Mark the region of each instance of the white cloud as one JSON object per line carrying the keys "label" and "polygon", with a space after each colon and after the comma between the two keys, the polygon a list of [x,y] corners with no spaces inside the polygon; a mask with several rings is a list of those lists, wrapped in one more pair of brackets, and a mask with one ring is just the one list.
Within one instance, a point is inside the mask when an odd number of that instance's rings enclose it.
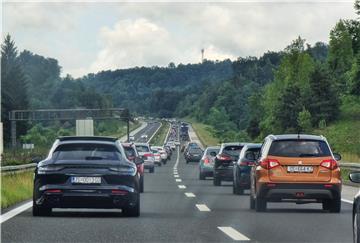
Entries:
{"label": "white cloud", "polygon": [[169,56],[173,55],[174,49],[171,45],[171,40],[167,30],[153,23],[146,19],[142,18],[141,19],[131,20],[122,20],[116,23],[113,28],[104,27],[99,31],[100,39],[103,44],[102,48],[98,54],[97,59],[91,66],[91,70],[113,69],[131,67],[139,65],[146,65],[150,66],[155,65],[163,65],[164,63],[169,61]]}
{"label": "white cloud", "polygon": [[[294,39],[299,35],[312,44],[318,41],[327,42],[330,30],[340,18],[355,18],[352,2],[298,2],[263,2],[223,3],[219,2],[153,3],[50,3],[4,3],[4,30],[15,33],[16,43],[37,53],[59,59],[59,63],[64,67],[64,72],[69,73],[77,77],[90,72],[95,72],[107,69],[113,69],[140,66],[166,65],[171,62],[180,63],[198,63],[201,58],[200,50],[205,47],[205,58],[213,60],[234,59],[240,56],[258,56],[269,50],[279,51],[283,49]],[[40,35],[41,41],[37,40]]]}

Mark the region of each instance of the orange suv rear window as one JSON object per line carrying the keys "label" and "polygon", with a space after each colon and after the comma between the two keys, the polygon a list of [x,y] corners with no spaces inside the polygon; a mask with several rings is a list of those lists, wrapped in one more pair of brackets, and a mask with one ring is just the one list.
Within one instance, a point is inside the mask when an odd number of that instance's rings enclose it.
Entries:
{"label": "orange suv rear window", "polygon": [[301,140],[298,139],[294,140],[276,140],[272,142],[268,155],[272,156],[287,157],[322,157],[331,156],[330,149],[325,141],[317,140]]}

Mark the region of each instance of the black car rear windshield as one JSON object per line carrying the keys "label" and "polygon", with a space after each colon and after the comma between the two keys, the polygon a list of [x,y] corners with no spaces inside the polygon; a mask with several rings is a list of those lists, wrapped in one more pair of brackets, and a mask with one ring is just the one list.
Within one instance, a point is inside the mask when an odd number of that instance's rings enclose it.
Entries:
{"label": "black car rear windshield", "polygon": [[104,144],[89,144],[75,143],[73,144],[67,144],[59,145],[56,149],[53,154],[53,158],[56,160],[121,160],[121,154],[116,146]]}
{"label": "black car rear windshield", "polygon": [[300,140],[283,140],[273,141],[268,154],[272,156],[289,157],[320,157],[331,156],[330,150],[326,142],[319,140]]}
{"label": "black car rear windshield", "polygon": [[204,152],[199,148],[191,148],[189,151],[190,153],[195,154],[201,154]]}
{"label": "black car rear windshield", "polygon": [[232,146],[227,146],[223,148],[223,153],[227,154],[231,156],[239,156],[240,153],[243,147],[244,146],[234,145],[230,145]]}
{"label": "black car rear windshield", "polygon": [[218,154],[220,149],[218,148],[216,148],[212,149],[214,148],[209,148],[208,150],[207,148],[206,155],[210,155],[210,153],[215,152],[217,154]]}
{"label": "black car rear windshield", "polygon": [[150,152],[149,147],[144,145],[136,145],[136,148],[138,152]]}

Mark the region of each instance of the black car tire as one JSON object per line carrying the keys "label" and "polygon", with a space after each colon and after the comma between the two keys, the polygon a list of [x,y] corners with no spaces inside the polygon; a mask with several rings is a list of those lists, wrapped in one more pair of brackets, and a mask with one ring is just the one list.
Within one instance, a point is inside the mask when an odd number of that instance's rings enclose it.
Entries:
{"label": "black car tire", "polygon": [[161,167],[162,165],[161,161],[159,164],[158,162],[158,166]]}
{"label": "black car tire", "polygon": [[135,206],[133,207],[126,207],[122,209],[123,215],[127,217],[139,217],[140,215],[140,196],[138,196],[138,200]]}
{"label": "black car tire", "polygon": [[140,185],[139,188],[140,186],[139,191],[141,193],[145,192],[144,191],[144,176],[141,176],[140,179]]}
{"label": "black car tire", "polygon": [[221,179],[217,177],[214,176],[213,181],[213,185],[216,186],[221,186]]}
{"label": "black car tire", "polygon": [[163,160],[163,161],[164,166],[167,162],[167,160]]}
{"label": "black car tire", "polygon": [[149,169],[149,173],[154,173],[155,168],[153,167]]}
{"label": "black car tire", "polygon": [[331,213],[340,213],[341,209],[341,198],[337,198],[332,200],[329,202],[329,209]]}
{"label": "black car tire", "polygon": [[233,181],[233,194],[242,195],[244,194],[244,189],[238,186],[236,182],[237,181]]}
{"label": "black car tire", "polygon": [[46,207],[40,206],[35,204],[35,202],[33,202],[32,213],[33,216],[50,216],[52,211],[52,208],[48,207]]}
{"label": "black car tire", "polygon": [[353,237],[354,241],[352,242],[356,243],[360,243],[360,230],[359,223],[360,225],[360,220],[359,216],[360,218],[359,212],[355,211],[354,213],[353,224]]}
{"label": "black car tire", "polygon": [[189,162],[186,158],[186,164],[190,163]]}
{"label": "black car tire", "polygon": [[330,200],[323,200],[322,203],[322,209],[325,210],[329,210],[330,208]]}
{"label": "black car tire", "polygon": [[250,198],[249,196],[250,200],[250,209],[255,209],[255,200],[251,193],[250,194]]}
{"label": "black car tire", "polygon": [[266,211],[267,206],[267,202],[265,198],[257,197],[255,200],[255,206],[256,212],[262,212]]}
{"label": "black car tire", "polygon": [[205,180],[206,178],[204,174],[204,172],[203,174],[200,170],[199,175],[199,179],[201,180]]}

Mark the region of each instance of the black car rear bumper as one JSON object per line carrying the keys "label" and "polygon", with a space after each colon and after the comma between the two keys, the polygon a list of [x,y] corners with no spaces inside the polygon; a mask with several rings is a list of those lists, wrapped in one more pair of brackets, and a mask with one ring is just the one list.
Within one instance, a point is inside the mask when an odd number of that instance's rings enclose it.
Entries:
{"label": "black car rear bumper", "polygon": [[216,177],[222,180],[227,181],[233,181],[233,167],[231,166],[227,166],[229,167],[215,168],[214,171],[214,177]]}
{"label": "black car rear bumper", "polygon": [[257,195],[259,197],[265,198],[269,200],[277,201],[285,199],[293,200],[306,199],[316,199],[320,200],[327,199],[336,199],[341,198],[341,184],[315,184],[285,183],[264,183],[259,189]]}
{"label": "black car rear bumper", "polygon": [[39,197],[35,199],[35,203],[42,206],[54,208],[117,208],[132,207],[138,203],[139,199],[139,193],[132,188],[125,186],[102,186],[101,188],[88,186],[63,186],[51,185],[49,186],[42,186],[39,190]]}

